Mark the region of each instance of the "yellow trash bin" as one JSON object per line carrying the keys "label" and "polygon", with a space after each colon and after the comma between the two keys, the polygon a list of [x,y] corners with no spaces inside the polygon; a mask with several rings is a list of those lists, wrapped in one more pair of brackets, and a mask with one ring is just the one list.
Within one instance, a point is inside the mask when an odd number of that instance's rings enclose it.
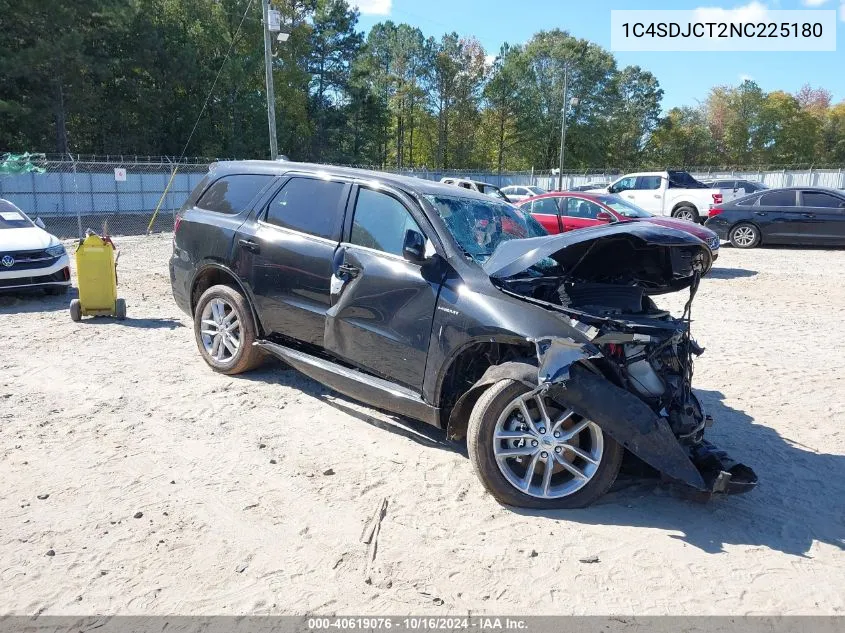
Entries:
{"label": "yellow trash bin", "polygon": [[114,316],[119,319],[124,319],[126,315],[125,301],[117,297],[116,248],[109,237],[103,237],[89,232],[84,239],[80,241],[75,253],[79,298],[70,302],[70,314],[73,321],[80,321],[82,316]]}

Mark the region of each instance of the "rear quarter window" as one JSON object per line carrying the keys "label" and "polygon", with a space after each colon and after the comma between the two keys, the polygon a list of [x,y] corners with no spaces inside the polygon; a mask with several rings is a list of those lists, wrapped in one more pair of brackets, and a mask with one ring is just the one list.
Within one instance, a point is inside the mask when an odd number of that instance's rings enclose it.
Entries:
{"label": "rear quarter window", "polygon": [[738,206],[752,206],[756,203],[760,196],[758,195],[751,195],[737,200],[733,203]]}
{"label": "rear quarter window", "polygon": [[324,238],[338,240],[347,185],[342,182],[304,177],[292,177],[282,188],[268,205],[265,219],[267,223]]}
{"label": "rear quarter window", "polygon": [[241,174],[224,176],[214,182],[200,197],[196,204],[197,207],[208,211],[231,215],[237,214],[250,208],[250,204],[267,185],[273,180],[274,176],[263,174]]}

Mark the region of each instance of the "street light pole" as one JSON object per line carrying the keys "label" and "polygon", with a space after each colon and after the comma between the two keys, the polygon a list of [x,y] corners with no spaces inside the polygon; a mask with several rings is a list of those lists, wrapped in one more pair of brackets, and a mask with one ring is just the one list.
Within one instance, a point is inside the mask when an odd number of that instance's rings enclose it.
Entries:
{"label": "street light pole", "polygon": [[559,158],[559,167],[558,190],[563,191],[563,174],[565,154],[566,122],[566,116],[568,101],[567,97],[568,89],[568,65],[565,65],[564,70],[563,104],[562,111],[561,138]]}
{"label": "street light pole", "polygon": [[264,40],[265,70],[266,93],[267,105],[268,124],[270,141],[270,158],[275,161],[278,155],[275,109],[275,98],[272,68],[272,59],[273,61],[271,33],[269,22],[269,0],[262,0]]}

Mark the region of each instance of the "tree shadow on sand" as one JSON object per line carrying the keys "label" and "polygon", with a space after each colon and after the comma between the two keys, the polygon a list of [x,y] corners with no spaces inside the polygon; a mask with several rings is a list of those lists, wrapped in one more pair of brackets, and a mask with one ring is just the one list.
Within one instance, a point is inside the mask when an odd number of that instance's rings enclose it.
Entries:
{"label": "tree shadow on sand", "polygon": [[[695,391],[716,421],[706,436],[733,458],[750,466],[756,471],[760,482],[756,489],[744,495],[715,497],[703,504],[682,498],[686,490],[679,486],[669,486],[653,481],[630,485],[607,495],[594,506],[578,511],[535,511],[515,509],[517,513],[534,515],[556,521],[570,521],[588,524],[638,526],[677,531],[682,534],[673,536],[710,553],[721,553],[726,545],[743,545],[764,547],[790,554],[806,557],[815,540],[845,550],[845,522],[843,518],[843,500],[845,496],[845,456],[827,454],[780,435],[771,428],[758,424],[747,414],[725,405],[720,391]],[[800,421],[796,421],[795,434],[800,435]]]}
{"label": "tree shadow on sand", "polygon": [[76,287],[70,287],[65,295],[51,295],[39,288],[16,290],[6,290],[0,291],[0,314],[18,314],[51,312],[68,310],[70,301],[79,296]]}
{"label": "tree shadow on sand", "polygon": [[[658,478],[628,474],[620,477],[619,484],[593,505],[581,510],[548,511],[511,508],[513,512],[552,521],[658,528],[680,533],[672,536],[709,553],[723,552],[725,545],[757,546],[805,557],[816,540],[845,550],[845,521],[843,515],[845,492],[845,456],[828,454],[800,444],[753,420],[750,416],[723,403],[724,395],[717,391],[695,390],[707,410],[716,421],[706,436],[736,460],[754,468],[760,480],[758,487],[744,495],[714,497],[706,503],[689,500],[690,488],[662,483]],[[342,412],[391,433],[417,441],[421,447],[452,451],[466,456],[464,444],[446,440],[444,432],[428,425],[372,409],[345,397],[276,361],[271,361],[263,368],[238,378],[283,385],[299,389]],[[795,435],[799,438],[800,424],[796,420]]]}
{"label": "tree shadow on sand", "polygon": [[260,369],[237,377],[238,378],[282,385],[298,389],[310,396],[318,399],[342,413],[349,415],[363,422],[380,429],[411,440],[423,446],[461,453],[466,456],[465,447],[461,444],[447,440],[444,431],[422,422],[403,417],[365,405],[334,391],[274,358],[270,358]]}
{"label": "tree shadow on sand", "polygon": [[713,267],[707,274],[707,279],[726,279],[745,278],[754,276],[758,274],[757,271],[738,268],[725,268]]}

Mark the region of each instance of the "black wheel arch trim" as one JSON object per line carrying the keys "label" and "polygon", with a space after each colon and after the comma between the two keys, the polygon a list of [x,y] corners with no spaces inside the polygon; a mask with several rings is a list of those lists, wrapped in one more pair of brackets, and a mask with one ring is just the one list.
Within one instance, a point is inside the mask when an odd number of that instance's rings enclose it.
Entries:
{"label": "black wheel arch trim", "polygon": [[465,438],[470,413],[483,392],[495,383],[506,379],[521,382],[533,389],[538,386],[538,368],[536,362],[533,364],[526,359],[525,361],[509,361],[489,367],[478,381],[473,384],[457,401],[451,412],[446,426],[447,438],[453,440]]}
{"label": "black wheel arch trim", "polygon": [[198,283],[202,276],[210,270],[216,270],[224,273],[234,281],[238,289],[244,297],[250,310],[254,326],[257,334],[263,335],[264,329],[254,304],[254,298],[248,287],[232,269],[222,263],[213,261],[211,262],[205,262],[198,267],[191,280],[189,295],[189,299],[192,317],[196,307],[194,300],[194,293]]}

